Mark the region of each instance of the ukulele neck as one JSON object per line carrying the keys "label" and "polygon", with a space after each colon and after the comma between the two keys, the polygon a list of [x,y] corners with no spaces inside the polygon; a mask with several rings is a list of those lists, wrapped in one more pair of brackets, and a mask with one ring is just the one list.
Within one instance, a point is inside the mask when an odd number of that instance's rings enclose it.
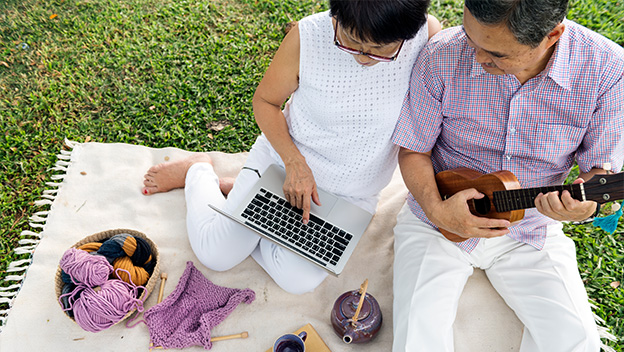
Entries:
{"label": "ukulele neck", "polygon": [[493,201],[497,212],[506,212],[516,210],[534,208],[535,206],[534,202],[536,197],[541,193],[544,194],[551,192],[558,191],[560,196],[565,189],[571,194],[572,198],[582,201],[587,200],[583,184],[575,184],[571,185],[564,185],[532,188],[498,191],[493,191]]}

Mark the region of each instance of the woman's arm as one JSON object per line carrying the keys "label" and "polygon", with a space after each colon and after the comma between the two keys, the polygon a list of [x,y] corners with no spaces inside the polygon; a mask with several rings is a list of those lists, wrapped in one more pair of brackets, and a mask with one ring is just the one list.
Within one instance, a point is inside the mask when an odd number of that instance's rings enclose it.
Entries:
{"label": "woman's arm", "polygon": [[292,140],[285,118],[281,109],[283,104],[298,87],[300,43],[298,26],[296,24],[285,37],[264,76],[257,88],[253,98],[253,110],[257,124],[280,156],[285,165],[286,171],[286,179],[284,185],[284,192],[287,200],[294,206],[303,209],[303,220],[306,224],[309,219],[310,201],[311,197],[316,204],[320,204],[313,175],[304,158]]}

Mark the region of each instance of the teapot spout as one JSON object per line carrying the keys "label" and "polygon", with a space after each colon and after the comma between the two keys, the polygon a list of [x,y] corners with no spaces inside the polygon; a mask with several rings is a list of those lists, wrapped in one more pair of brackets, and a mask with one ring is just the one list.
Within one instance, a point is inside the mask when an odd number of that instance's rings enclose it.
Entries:
{"label": "teapot spout", "polygon": [[356,335],[351,327],[348,327],[345,331],[343,335],[343,341],[344,343],[349,344],[353,342],[356,338]]}

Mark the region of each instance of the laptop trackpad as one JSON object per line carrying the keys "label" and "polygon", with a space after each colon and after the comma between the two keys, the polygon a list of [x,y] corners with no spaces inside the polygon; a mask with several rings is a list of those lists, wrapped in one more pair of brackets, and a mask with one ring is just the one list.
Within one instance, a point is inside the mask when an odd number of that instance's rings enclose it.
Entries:
{"label": "laptop trackpad", "polygon": [[311,212],[315,214],[320,217],[326,217],[330,212],[333,208],[338,199],[334,196],[322,190],[318,190],[319,198],[320,198],[321,206],[316,205],[312,200],[311,203]]}

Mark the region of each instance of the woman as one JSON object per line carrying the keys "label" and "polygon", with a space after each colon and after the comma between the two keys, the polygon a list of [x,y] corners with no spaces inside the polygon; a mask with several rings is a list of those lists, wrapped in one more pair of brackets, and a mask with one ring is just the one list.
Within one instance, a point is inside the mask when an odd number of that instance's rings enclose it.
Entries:
{"label": "woman", "polygon": [[330,0],[330,11],[309,16],[303,19],[287,34],[254,95],[253,106],[255,118],[263,133],[256,141],[236,181],[218,179],[206,154],[198,153],[187,159],[153,166],[145,176],[143,193],[147,195],[184,187],[187,205],[187,227],[191,246],[202,263],[213,270],[227,270],[251,255],[284,290],[298,294],[311,291],[325,279],[326,272],[292,253],[264,239],[242,226],[218,214],[207,205],[208,201],[226,211],[232,211],[269,165],[275,163],[284,167],[286,172],[284,191],[287,200],[294,206],[303,209],[302,221],[307,224],[311,202],[319,203],[318,186],[374,213],[380,191],[387,185],[396,167],[397,149],[390,140],[408,85],[411,70],[418,54],[428,38],[440,29],[439,21],[426,14],[429,0],[372,1],[368,0],[335,1]]}

